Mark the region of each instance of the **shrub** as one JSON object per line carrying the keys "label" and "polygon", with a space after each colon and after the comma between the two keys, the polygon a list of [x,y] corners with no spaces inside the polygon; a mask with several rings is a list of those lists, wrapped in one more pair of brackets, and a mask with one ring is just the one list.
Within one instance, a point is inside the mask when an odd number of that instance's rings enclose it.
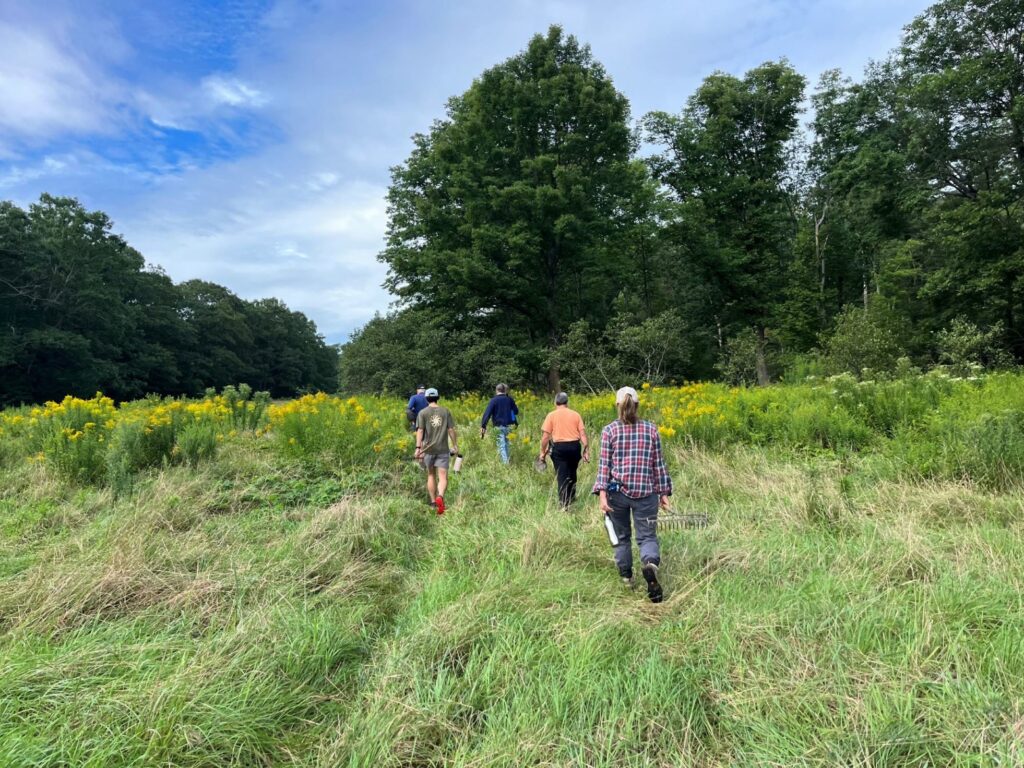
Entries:
{"label": "shrub", "polygon": [[855,305],[848,305],[839,316],[833,334],[825,340],[824,346],[826,365],[829,371],[836,374],[846,372],[859,375],[867,368],[873,371],[890,372],[894,370],[898,359],[904,354],[897,331],[898,319],[879,302],[872,302],[866,310]]}
{"label": "shrub", "polygon": [[940,362],[950,366],[951,371],[956,375],[965,376],[977,369],[992,369],[1009,367],[1012,363],[1012,357],[1002,345],[1000,340],[1004,334],[1002,323],[997,323],[985,332],[975,324],[963,317],[955,318],[948,328],[937,333],[937,345]]}
{"label": "shrub", "polygon": [[175,455],[190,466],[196,467],[200,462],[213,459],[217,451],[218,445],[216,429],[210,424],[203,422],[195,422],[186,426],[176,438]]}

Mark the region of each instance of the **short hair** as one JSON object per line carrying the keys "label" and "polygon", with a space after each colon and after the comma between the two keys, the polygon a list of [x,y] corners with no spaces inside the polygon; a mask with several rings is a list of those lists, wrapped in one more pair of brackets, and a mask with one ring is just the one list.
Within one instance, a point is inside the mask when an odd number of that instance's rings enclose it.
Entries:
{"label": "short hair", "polygon": [[556,405],[563,405],[567,404],[569,400],[569,395],[565,392],[559,392],[555,397],[554,401]]}
{"label": "short hair", "polygon": [[424,398],[426,399],[428,403],[434,403],[438,402],[439,398],[439,395],[428,395]]}
{"label": "short hair", "polygon": [[507,385],[503,383],[496,384],[496,392],[499,394],[503,394],[507,393],[508,389]]}

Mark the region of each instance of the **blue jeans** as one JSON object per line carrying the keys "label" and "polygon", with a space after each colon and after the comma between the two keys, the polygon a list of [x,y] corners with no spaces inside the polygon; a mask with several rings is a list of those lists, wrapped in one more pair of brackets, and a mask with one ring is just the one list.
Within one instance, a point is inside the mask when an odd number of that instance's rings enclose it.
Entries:
{"label": "blue jeans", "polygon": [[511,426],[496,426],[496,442],[500,459],[505,464],[510,463],[509,443],[508,436]]}
{"label": "blue jeans", "polygon": [[615,561],[621,574],[632,573],[633,560],[631,544],[631,514],[642,564],[652,563],[656,565],[660,564],[660,551],[657,536],[657,519],[660,498],[656,493],[639,499],[632,499],[617,491],[607,493],[612,511],[609,515],[620,543],[613,547]]}

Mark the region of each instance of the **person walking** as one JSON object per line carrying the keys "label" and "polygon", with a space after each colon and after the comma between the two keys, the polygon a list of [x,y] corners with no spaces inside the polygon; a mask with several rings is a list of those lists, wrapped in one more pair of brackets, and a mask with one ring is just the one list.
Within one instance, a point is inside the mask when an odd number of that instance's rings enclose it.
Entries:
{"label": "person walking", "polygon": [[510,460],[508,435],[510,430],[517,424],[518,408],[514,400],[508,393],[508,388],[506,384],[500,382],[496,387],[496,394],[488,403],[483,414],[480,433],[481,439],[485,437],[488,422],[492,421],[495,427],[497,447],[500,459],[505,464],[509,464]]}
{"label": "person walking", "polygon": [[578,466],[581,460],[590,463],[589,446],[584,424],[581,415],[568,407],[569,398],[567,393],[561,392],[555,396],[555,409],[548,414],[543,422],[542,429],[540,460],[543,460],[550,450],[551,459],[556,471],[559,501],[562,508],[567,509],[576,497],[577,474]]}
{"label": "person walking", "polygon": [[424,394],[425,390],[425,385],[419,385],[416,390],[415,394],[411,396],[408,402],[406,410],[406,416],[409,423],[410,430],[416,430],[417,420],[419,412],[426,408],[428,404]]}
{"label": "person walking", "polygon": [[654,423],[638,418],[639,397],[633,387],[623,387],[616,392],[617,419],[602,429],[597,474],[592,493],[599,495],[599,510],[610,518],[618,541],[613,547],[615,561],[624,584],[633,588],[633,558],[631,544],[630,515],[635,528],[643,575],[647,585],[649,599],[656,604],[662,601],[664,592],[657,577],[661,562],[657,530],[658,507],[667,508],[672,489],[672,482],[667,470],[658,431]]}
{"label": "person walking", "polygon": [[445,508],[444,495],[446,491],[450,455],[457,452],[457,434],[454,418],[448,409],[438,404],[439,394],[436,388],[430,388],[425,391],[427,406],[417,415],[416,448],[415,458],[422,461],[427,473],[427,490],[432,503],[435,507],[438,515],[444,514]]}

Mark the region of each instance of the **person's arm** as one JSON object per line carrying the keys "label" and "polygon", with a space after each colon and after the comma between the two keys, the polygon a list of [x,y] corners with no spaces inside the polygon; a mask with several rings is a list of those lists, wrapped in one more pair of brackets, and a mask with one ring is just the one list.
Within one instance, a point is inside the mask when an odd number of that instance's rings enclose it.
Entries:
{"label": "person's arm", "polygon": [[418,426],[416,432],[416,447],[415,456],[417,459],[422,456],[423,450],[424,428]]}
{"label": "person's arm", "polygon": [[672,494],[672,482],[666,466],[659,433],[653,429],[654,444],[652,454],[652,462],[654,473],[654,485],[655,491],[660,497],[660,505],[667,508],[668,504],[668,499]]}
{"label": "person's arm", "polygon": [[610,472],[612,455],[611,434],[607,427],[601,433],[598,467],[593,492],[599,494],[599,510],[603,513],[611,512],[611,508],[608,501],[607,488],[611,478]]}
{"label": "person's arm", "polygon": [[547,431],[542,430],[542,434],[540,450],[540,457],[542,458],[546,456],[548,452],[551,437],[551,433]]}
{"label": "person's arm", "polygon": [[584,424],[581,417],[579,426],[580,430],[580,437],[582,449],[582,457],[585,462],[589,463],[590,459],[589,448],[589,443]]}
{"label": "person's arm", "polygon": [[458,452],[457,434],[454,417],[449,410],[448,417],[448,435],[451,447],[451,452],[456,453]]}
{"label": "person's arm", "polygon": [[488,403],[483,414],[480,433],[482,438],[485,434],[488,422],[491,418],[494,406],[494,399],[492,398]]}

